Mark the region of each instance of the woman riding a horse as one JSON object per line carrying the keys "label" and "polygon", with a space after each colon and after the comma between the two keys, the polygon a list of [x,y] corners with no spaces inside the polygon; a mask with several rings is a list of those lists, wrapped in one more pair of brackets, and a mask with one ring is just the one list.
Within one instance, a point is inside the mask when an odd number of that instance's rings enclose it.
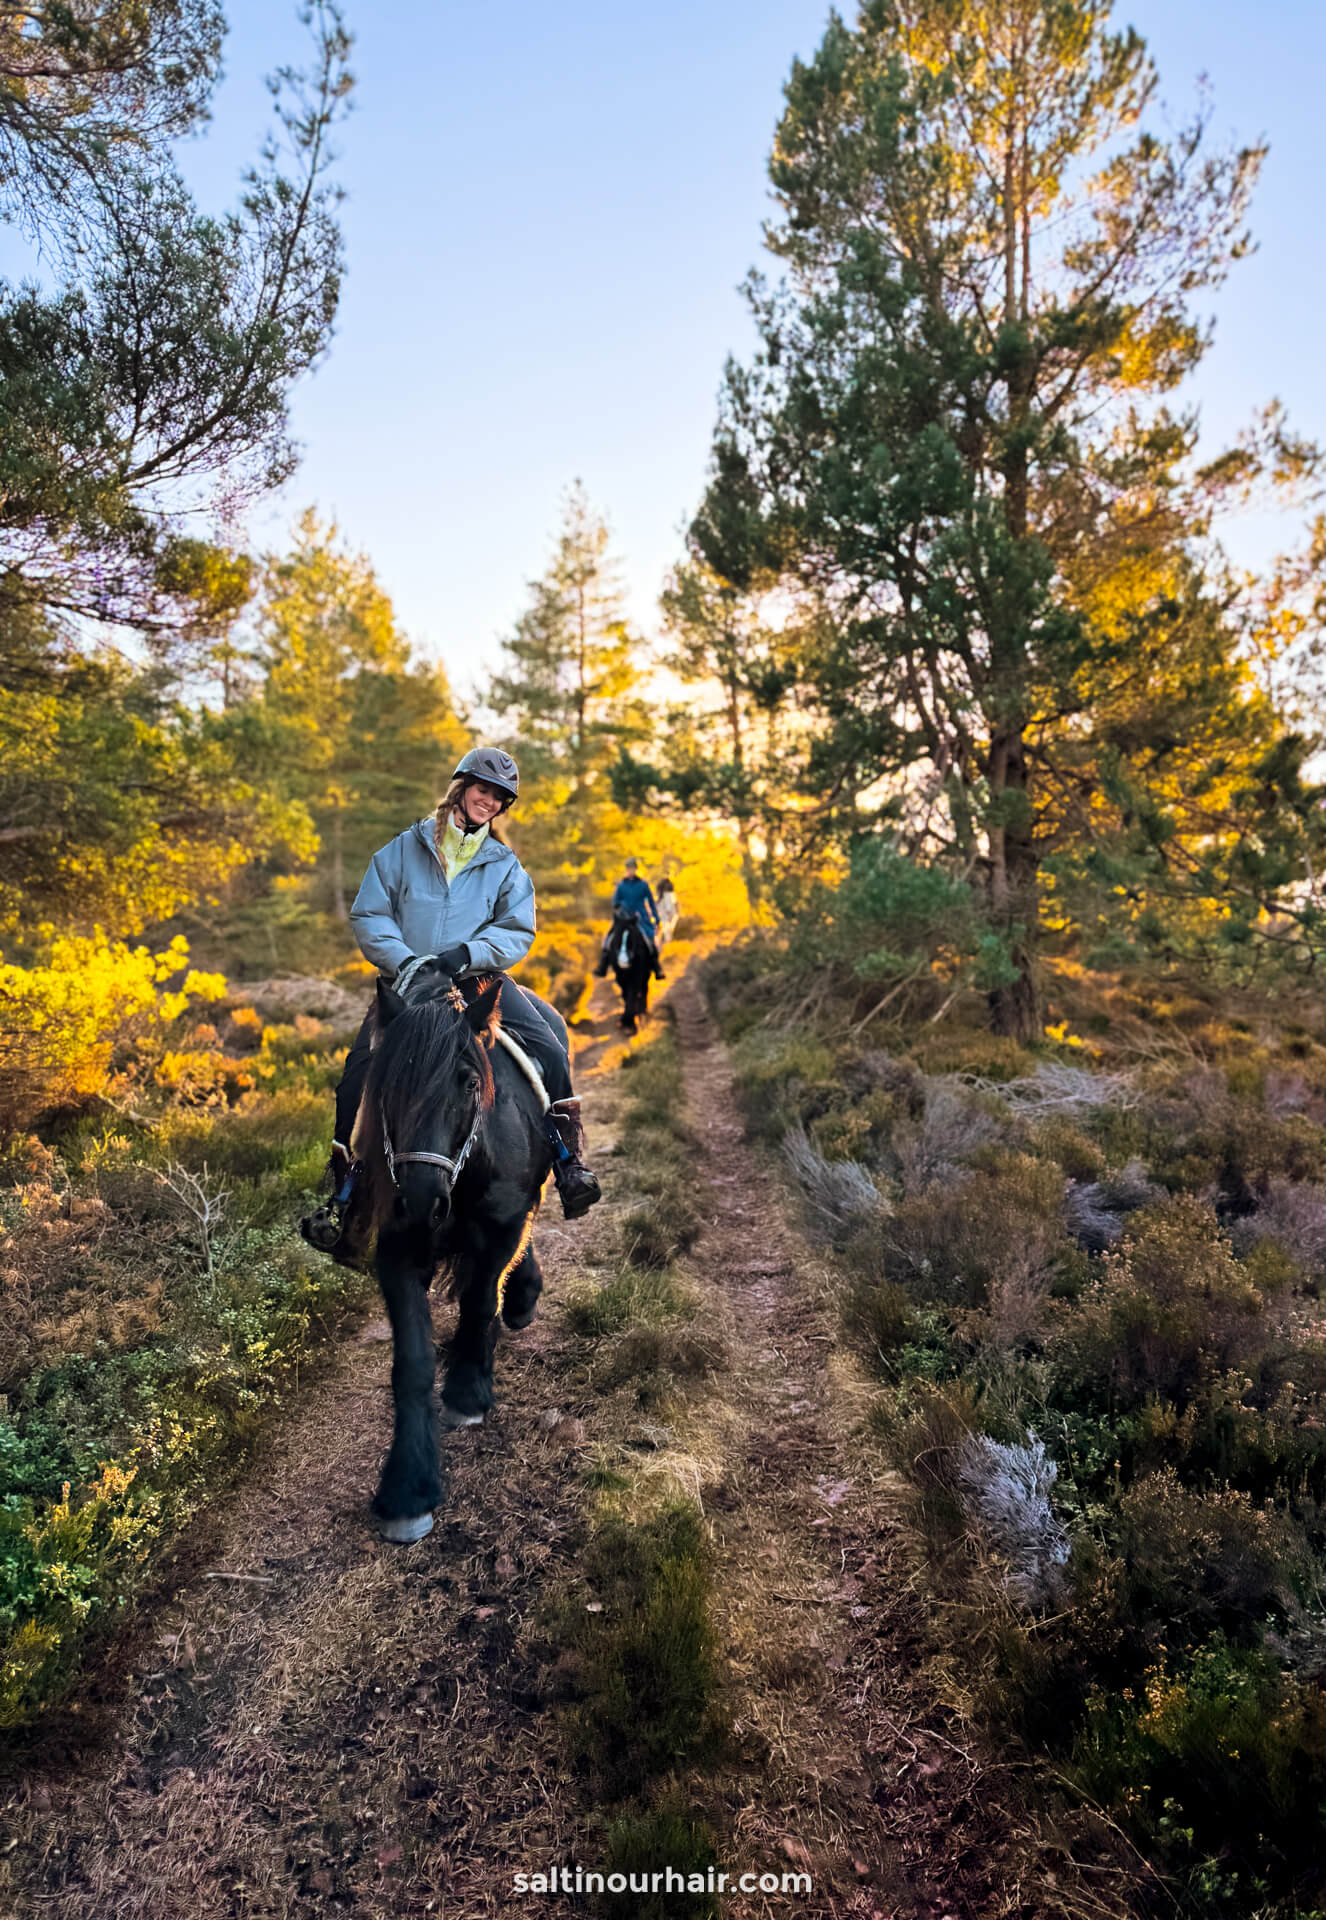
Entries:
{"label": "woman riding a horse", "polygon": [[[470,1001],[479,977],[499,976],[501,1025],[538,1065],[550,1103],[548,1117],[559,1137],[552,1168],[566,1219],[578,1219],[601,1197],[598,1181],[582,1160],[584,1134],[570,1073],[568,1035],[560,1015],[539,997],[506,977],[504,970],[527,954],[535,934],[534,884],[513,851],[491,829],[518,797],[517,762],[500,748],[480,747],[465,753],[435,814],[414,823],[374,856],[350,911],[351,923],[360,947],[400,999],[407,1001],[415,978],[448,975]],[[375,1003],[350,1050],[336,1095],[336,1119],[331,1161],[332,1201],[300,1225],[306,1240],[348,1264],[361,1264],[367,1219],[354,1199],[360,1180],[350,1146],[380,1019]]]}

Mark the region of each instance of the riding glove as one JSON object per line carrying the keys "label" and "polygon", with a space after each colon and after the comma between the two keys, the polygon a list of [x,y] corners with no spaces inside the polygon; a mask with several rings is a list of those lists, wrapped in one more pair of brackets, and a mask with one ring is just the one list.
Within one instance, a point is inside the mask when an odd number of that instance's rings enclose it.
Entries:
{"label": "riding glove", "polygon": [[433,962],[438,957],[431,955],[412,956],[398,969],[392,980],[392,988],[397,995],[404,998],[415,976],[427,965]]}

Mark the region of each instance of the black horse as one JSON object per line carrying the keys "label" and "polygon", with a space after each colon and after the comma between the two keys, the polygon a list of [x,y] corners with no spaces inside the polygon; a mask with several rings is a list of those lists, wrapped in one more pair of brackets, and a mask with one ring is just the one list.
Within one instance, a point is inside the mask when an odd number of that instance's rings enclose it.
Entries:
{"label": "black horse", "polygon": [[514,1330],[532,1321],[542,1282],[531,1234],[552,1156],[536,1091],[510,1055],[494,1042],[501,982],[493,981],[467,1005],[449,978],[425,968],[412,984],[408,1003],[379,982],[377,1039],[354,1135],[378,1231],[376,1269],[393,1331],[394,1434],[372,1505],[387,1539],[408,1543],[428,1533],[442,1494],[434,1388],[435,1356],[428,1290],[439,1266],[447,1271],[459,1311],[441,1396],[441,1418],[450,1426],[478,1424],[493,1403],[492,1362],[497,1313]]}
{"label": "black horse", "polygon": [[615,917],[606,943],[610,963],[623,998],[623,1010],[619,1024],[628,1032],[635,1033],[638,1021],[647,1015],[649,987],[654,968],[654,952],[640,924],[637,913],[619,911]]}

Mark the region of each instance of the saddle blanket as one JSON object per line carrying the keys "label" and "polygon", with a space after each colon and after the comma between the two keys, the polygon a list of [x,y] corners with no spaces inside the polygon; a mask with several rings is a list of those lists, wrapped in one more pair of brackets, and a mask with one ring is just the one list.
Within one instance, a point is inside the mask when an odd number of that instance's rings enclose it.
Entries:
{"label": "saddle blanket", "polygon": [[550,1102],[542,1076],[536,1063],[512,1035],[498,1024],[495,1035],[497,1041],[513,1059],[535,1090],[540,1100],[540,1111],[548,1112]]}

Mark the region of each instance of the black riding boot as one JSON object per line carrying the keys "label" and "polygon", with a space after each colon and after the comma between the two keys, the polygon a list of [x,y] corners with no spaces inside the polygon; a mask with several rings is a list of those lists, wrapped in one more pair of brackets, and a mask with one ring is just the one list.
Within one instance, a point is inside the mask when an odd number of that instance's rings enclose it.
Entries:
{"label": "black riding boot", "polygon": [[583,1163],[584,1132],[580,1117],[580,1099],[574,1096],[552,1103],[546,1117],[549,1140],[554,1152],[553,1174],[562,1203],[564,1217],[569,1220],[580,1219],[601,1197],[601,1189],[595,1176]]}
{"label": "black riding boot", "polygon": [[299,1223],[300,1233],[311,1246],[330,1255],[338,1263],[360,1271],[368,1271],[368,1250],[371,1232],[361,1167],[339,1142],[334,1144],[326,1175],[332,1187],[330,1199]]}

